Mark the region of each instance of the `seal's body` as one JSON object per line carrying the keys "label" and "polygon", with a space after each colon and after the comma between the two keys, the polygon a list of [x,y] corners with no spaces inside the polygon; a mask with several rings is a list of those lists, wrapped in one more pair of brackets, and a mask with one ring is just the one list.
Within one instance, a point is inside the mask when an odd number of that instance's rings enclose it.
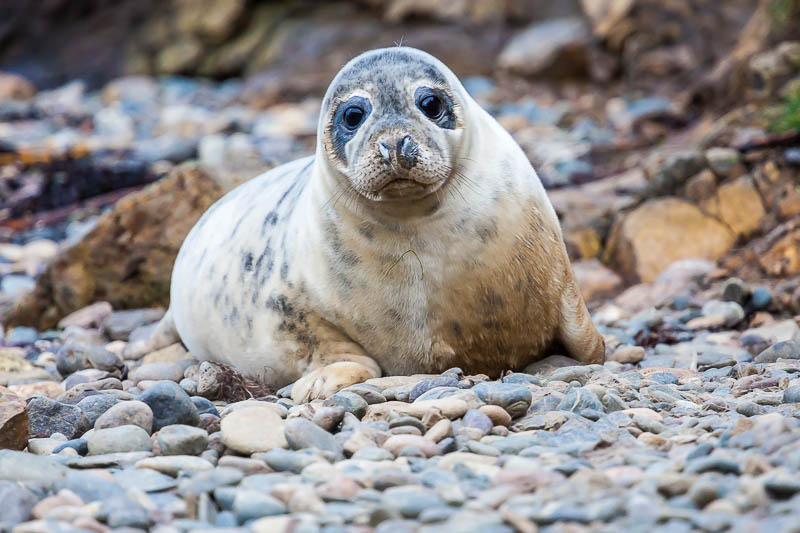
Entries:
{"label": "seal's body", "polygon": [[433,373],[457,366],[470,373],[497,375],[504,370],[520,370],[557,344],[580,362],[603,362],[605,346],[583,303],[568,260],[557,217],[533,168],[513,138],[465,92],[457,78],[435,58],[414,49],[401,47],[367,52],[347,64],[333,81],[322,104],[316,154],[269,171],[230,192],[207,211],[186,238],[174,265],[170,309],[152,339],[130,350],[144,352],[180,338],[196,358],[226,362],[276,388],[296,381],[291,391],[295,401],[327,396],[348,385],[383,374]]}

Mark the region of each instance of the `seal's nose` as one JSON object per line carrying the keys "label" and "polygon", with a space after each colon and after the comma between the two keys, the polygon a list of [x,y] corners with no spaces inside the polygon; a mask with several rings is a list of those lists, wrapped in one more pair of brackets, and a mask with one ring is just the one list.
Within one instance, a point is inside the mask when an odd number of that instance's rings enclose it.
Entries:
{"label": "seal's nose", "polygon": [[401,167],[409,171],[416,163],[418,152],[418,145],[407,135],[398,140],[396,152],[398,161]]}

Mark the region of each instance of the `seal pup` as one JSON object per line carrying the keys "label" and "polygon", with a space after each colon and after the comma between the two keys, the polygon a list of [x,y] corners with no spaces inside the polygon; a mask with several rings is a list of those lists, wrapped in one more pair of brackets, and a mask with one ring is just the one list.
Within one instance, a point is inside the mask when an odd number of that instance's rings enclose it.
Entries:
{"label": "seal pup", "polygon": [[275,388],[292,383],[291,396],[296,402],[327,397],[342,388],[384,374],[438,373],[452,367],[497,377],[504,370],[520,370],[557,346],[583,364],[604,361],[604,341],[592,322],[573,275],[556,214],[534,169],[514,139],[469,96],[457,78],[444,64],[427,53],[405,46],[368,51],[347,63],[332,81],[321,105],[315,155],[277,167],[229,192],[206,212],[188,234],[176,259],[172,276],[170,308],[150,339],[129,345],[128,355],[137,356],[180,339],[197,359],[223,362]]}

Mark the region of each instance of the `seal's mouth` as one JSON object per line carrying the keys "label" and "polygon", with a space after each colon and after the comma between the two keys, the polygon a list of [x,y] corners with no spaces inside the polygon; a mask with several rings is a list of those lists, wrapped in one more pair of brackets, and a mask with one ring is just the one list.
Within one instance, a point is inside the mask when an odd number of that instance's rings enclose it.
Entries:
{"label": "seal's mouth", "polygon": [[373,199],[379,201],[406,200],[417,200],[432,194],[442,186],[443,181],[439,181],[432,183],[427,183],[407,177],[396,177],[392,179],[373,193]]}

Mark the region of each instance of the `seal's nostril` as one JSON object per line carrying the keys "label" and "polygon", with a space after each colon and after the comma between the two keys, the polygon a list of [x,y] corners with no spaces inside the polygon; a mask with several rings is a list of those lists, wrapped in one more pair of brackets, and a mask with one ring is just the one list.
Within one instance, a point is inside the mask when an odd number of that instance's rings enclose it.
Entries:
{"label": "seal's nostril", "polygon": [[378,142],[378,148],[381,155],[385,163],[386,162],[390,162],[390,149],[387,145],[382,142]]}
{"label": "seal's nostril", "polygon": [[418,153],[418,146],[409,136],[405,136],[398,140],[397,147],[397,155],[398,161],[403,168],[410,169],[415,165]]}

